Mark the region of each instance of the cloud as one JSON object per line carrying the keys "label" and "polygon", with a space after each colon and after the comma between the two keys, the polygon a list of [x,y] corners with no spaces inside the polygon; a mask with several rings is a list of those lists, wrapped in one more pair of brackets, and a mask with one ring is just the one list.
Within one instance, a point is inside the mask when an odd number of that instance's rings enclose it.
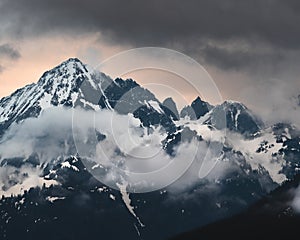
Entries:
{"label": "cloud", "polygon": [[286,82],[285,79],[262,79],[257,81],[255,85],[249,86],[241,93],[248,103],[263,120],[267,125],[275,124],[279,122],[290,123],[295,125],[300,129],[300,112],[299,99],[300,87],[299,80],[297,77]]}
{"label": "cloud", "polygon": [[[271,1],[264,1],[256,0],[252,1],[226,0],[222,1],[212,0],[188,1],[172,0],[160,1],[156,0],[143,2],[136,0],[127,1],[113,0],[95,0],[81,1],[61,0],[47,1],[29,0],[24,4],[21,0],[13,1],[3,0],[0,6],[0,20],[4,23],[0,30],[3,34],[13,36],[17,38],[44,35],[60,34],[64,33],[79,36],[86,33],[99,32],[103,33],[104,38],[117,43],[128,43],[134,46],[156,45],[163,46],[172,46],[186,52],[193,52],[198,49],[203,49],[204,57],[210,62],[218,64],[222,60],[221,67],[228,67],[246,65],[251,61],[264,57],[264,52],[257,53],[257,49],[265,45],[273,49],[267,56],[268,61],[278,56],[277,50],[300,50],[300,33],[297,28],[300,20],[300,4],[294,0],[281,1],[277,0]],[[254,45],[247,51],[228,51],[209,46],[216,41],[220,44],[229,42],[239,45],[239,40]],[[217,59],[221,56],[221,60]]]}
{"label": "cloud", "polygon": [[[201,182],[207,183],[206,187],[212,187],[212,191],[216,191],[217,182],[228,177],[231,173],[255,170],[258,165],[253,159],[260,140],[243,140],[241,135],[236,134],[228,135],[236,151],[224,153],[222,140],[226,136],[224,131],[212,131],[206,126],[200,124],[199,120],[185,125],[190,128],[186,135],[182,131],[180,144],[174,146],[174,156],[170,156],[163,148],[162,142],[166,137],[166,133],[163,128],[146,129],[140,126],[140,120],[130,115],[121,115],[109,110],[89,111],[78,109],[68,109],[61,107],[45,109],[38,118],[29,118],[18,124],[12,125],[0,140],[0,160],[17,158],[26,159],[34,154],[40,161],[42,167],[53,161],[58,162],[78,153],[87,169],[94,177],[104,184],[115,189],[119,189],[118,184],[126,184],[128,192],[147,192],[166,188],[172,194],[178,196],[183,192],[187,192]],[[16,184],[26,182],[23,172],[28,173],[32,172],[31,166],[25,166],[14,176]],[[268,163],[269,155],[262,159],[258,158],[256,162],[262,164],[267,170],[274,169],[274,163]],[[10,188],[19,189],[16,185],[10,186],[5,180],[5,175],[0,181],[0,185]],[[201,136],[205,141],[199,141],[191,132]],[[249,159],[236,153],[240,151],[245,152]],[[0,169],[0,173],[5,172],[7,166],[3,165]],[[246,167],[251,161],[255,165],[253,166]],[[13,172],[13,166],[6,170]],[[244,168],[241,169],[241,163],[245,163]],[[250,144],[253,149],[248,153]],[[268,182],[263,187],[268,188]],[[191,198],[194,194],[188,194]]]}
{"label": "cloud", "polygon": [[0,46],[0,57],[9,58],[7,59],[15,60],[20,58],[21,56],[18,50],[14,49],[10,44],[3,44],[1,45]]}
{"label": "cloud", "polygon": [[[178,0],[142,2],[135,0],[127,2],[116,0],[101,0],[75,1],[65,0],[45,1],[31,0],[24,4],[20,1],[13,1],[4,0],[0,6],[2,19],[9,23],[13,34],[36,34],[53,30],[65,29],[80,31],[106,30],[119,38],[131,41],[144,41],[159,42],[163,40],[178,38],[188,38],[192,36],[198,38],[208,37],[217,39],[248,38],[267,41],[277,46],[289,48],[298,48],[300,34],[298,30],[298,25],[300,6],[298,2],[292,0],[282,1],[263,2],[258,0],[251,1],[225,0],[221,2],[216,0],[188,1],[184,3]],[[21,27],[26,24],[26,28]]]}
{"label": "cloud", "polygon": [[31,188],[38,187],[42,187],[44,183],[48,188],[51,184],[55,185],[59,183],[54,180],[45,180],[39,176],[42,174],[42,170],[40,169],[28,166],[23,166],[17,170],[15,167],[5,166],[7,167],[0,167],[0,195],[3,196],[10,197],[11,195],[15,195],[22,194],[27,191]]}
{"label": "cloud", "polygon": [[0,159],[20,157],[27,159],[26,158],[30,157],[33,153],[37,153],[41,162],[47,162],[57,158],[59,156],[69,155],[71,154],[75,155],[77,152],[69,148],[72,141],[72,113],[62,108],[55,109],[50,109],[42,113],[40,118],[29,118],[21,124],[13,124],[1,139],[0,146]]}
{"label": "cloud", "polygon": [[[0,160],[18,158],[26,159],[34,154],[38,156],[41,163],[47,163],[68,157],[78,153],[87,167],[96,178],[109,186],[117,188],[116,183],[121,183],[125,180],[128,185],[128,190],[137,192],[150,191],[163,188],[173,183],[180,177],[193,165],[193,170],[188,171],[186,176],[173,186],[174,191],[183,191],[186,186],[191,186],[199,181],[199,171],[207,157],[212,163],[219,155],[218,149],[210,148],[208,143],[203,141],[199,142],[196,138],[189,141],[184,139],[185,134],[181,135],[183,140],[175,149],[175,157],[171,157],[163,150],[161,141],[167,136],[163,129],[158,128],[148,131],[140,126],[140,121],[131,115],[120,115],[112,111],[102,110],[96,113],[89,111],[59,108],[46,109],[39,118],[30,118],[19,124],[12,125],[2,138],[0,144]],[[227,171],[227,167],[216,168],[208,176],[213,179],[221,177]],[[99,141],[95,136],[95,130],[106,136]],[[102,166],[94,171],[90,166],[98,165]],[[106,169],[105,173],[100,169]],[[204,166],[209,167],[211,163]]]}
{"label": "cloud", "polygon": [[267,62],[277,66],[279,63],[284,62],[285,58],[289,58],[288,54],[283,51],[279,50],[275,51],[269,48],[258,46],[254,47],[251,43],[237,43],[229,44],[216,43],[212,44],[208,44],[199,50],[199,55],[203,58],[206,63],[217,66],[221,69],[230,70],[241,70],[252,71],[255,69],[264,68]]}

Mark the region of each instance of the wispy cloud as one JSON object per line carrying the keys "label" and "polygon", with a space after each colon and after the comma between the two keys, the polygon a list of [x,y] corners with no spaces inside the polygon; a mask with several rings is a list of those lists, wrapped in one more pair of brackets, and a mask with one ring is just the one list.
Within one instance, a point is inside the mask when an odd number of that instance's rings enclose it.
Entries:
{"label": "wispy cloud", "polygon": [[7,59],[15,60],[19,59],[21,56],[20,52],[14,48],[9,44],[5,43],[7,44],[4,44],[0,45],[0,57],[9,58]]}

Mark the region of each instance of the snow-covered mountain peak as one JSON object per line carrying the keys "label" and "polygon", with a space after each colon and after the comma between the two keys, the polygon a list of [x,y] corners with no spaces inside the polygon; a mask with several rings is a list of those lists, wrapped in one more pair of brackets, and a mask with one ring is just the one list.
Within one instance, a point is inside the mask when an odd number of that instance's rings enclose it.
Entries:
{"label": "snow-covered mountain peak", "polygon": [[246,110],[248,108],[242,103],[237,101],[231,100],[226,100],[220,105],[225,109],[229,109],[234,107],[242,110]]}
{"label": "snow-covered mountain peak", "polygon": [[73,107],[76,105],[80,104],[79,99],[85,99],[85,104],[86,102],[92,102],[87,100],[86,99],[92,94],[91,89],[98,92],[103,82],[106,82],[108,86],[112,81],[109,77],[99,72],[98,74],[88,70],[86,66],[77,58],[70,58],[54,68],[44,73],[37,83],[31,84],[19,89],[9,96],[1,99],[0,102],[0,136],[1,134],[1,128],[4,129],[8,128],[12,122],[19,122],[25,118],[38,116],[41,111],[50,107],[59,106]]}
{"label": "snow-covered mountain peak", "polygon": [[73,88],[78,88],[82,81],[79,81],[81,76],[82,77],[86,77],[90,79],[91,79],[91,74],[88,70],[87,68],[79,59],[75,58],[70,58],[62,63],[51,70],[45,72],[40,79],[37,84],[40,86],[42,86],[45,91],[49,93],[54,89],[54,91],[55,91],[57,87],[64,88],[72,87]]}
{"label": "snow-covered mountain peak", "polygon": [[29,85],[17,91],[11,95],[0,100],[0,135],[14,122],[19,122],[29,117],[37,117],[43,110],[57,106],[72,107],[80,106],[85,109],[96,110],[103,108],[111,110],[113,109],[117,112],[123,114],[133,113],[135,117],[140,119],[145,126],[156,125],[161,123],[165,128],[174,130],[175,126],[171,118],[175,119],[177,118],[174,113],[160,103],[153,93],[142,87],[132,79],[125,80],[118,78],[114,80],[103,73],[96,70],[92,70],[76,58],[70,58],[54,68],[44,73],[37,83]]}

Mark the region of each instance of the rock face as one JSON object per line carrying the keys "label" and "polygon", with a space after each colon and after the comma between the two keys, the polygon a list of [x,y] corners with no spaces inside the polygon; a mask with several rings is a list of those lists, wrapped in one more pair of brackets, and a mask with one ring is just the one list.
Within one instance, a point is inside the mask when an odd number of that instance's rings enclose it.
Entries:
{"label": "rock face", "polygon": [[172,98],[170,97],[164,100],[162,104],[165,108],[164,110],[165,112],[169,112],[169,116],[171,117],[175,120],[179,120],[179,115],[178,110],[176,104]]}
{"label": "rock face", "polygon": [[[210,117],[206,122],[213,125],[218,129],[226,128],[232,131],[240,133],[244,135],[250,136],[258,133],[262,127],[260,121],[251,112],[246,106],[238,102],[230,101],[225,101],[225,102],[217,106],[212,109],[211,113],[209,113]],[[221,118],[224,122],[218,122]],[[225,118],[219,117],[223,115],[225,116]]]}
{"label": "rock face", "polygon": [[198,97],[192,102],[191,106],[187,106],[183,108],[180,114],[180,117],[184,118],[184,117],[188,116],[189,118],[193,120],[198,119],[208,113],[209,111],[212,107],[210,104],[204,101],[202,101],[200,97]]}
{"label": "rock face", "polygon": [[[0,100],[0,191],[3,196],[0,202],[1,220],[0,218],[1,239],[37,239],[41,236],[45,239],[52,239],[54,233],[61,239],[103,238],[108,239],[165,239],[180,233],[232,215],[241,211],[264,196],[287,180],[292,179],[299,172],[300,132],[290,124],[280,123],[267,127],[242,103],[227,101],[214,107],[198,97],[179,114],[175,102],[169,97],[162,103],[149,91],[131,79],[112,79],[103,73],[91,70],[79,60],[72,58],[44,74],[36,84],[29,85]],[[170,185],[160,190],[141,194],[127,192],[128,183],[118,175],[116,179],[119,191],[107,186],[96,179],[94,173],[112,177],[111,169],[119,169],[132,160],[131,155],[123,149],[128,147],[129,137],[121,138],[123,148],[114,145],[108,132],[90,128],[82,141],[88,146],[102,144],[115,161],[108,167],[100,164],[94,159],[86,159],[78,154],[72,131],[72,118],[66,114],[75,109],[81,109],[83,117],[91,113],[100,115],[100,120],[104,130],[111,128],[111,122],[106,120],[105,114],[115,114],[118,118],[127,117],[125,122],[117,122],[116,137],[132,130],[136,146],[129,149],[135,153],[147,146],[153,147],[147,153],[157,152],[156,167],[160,162],[187,161],[192,157],[196,158],[188,170]],[[208,175],[199,179],[199,169],[206,154],[216,165]],[[193,157],[190,150],[197,145],[198,153]],[[63,125],[65,130],[61,130],[57,125]],[[214,146],[218,146],[220,152],[215,151]],[[132,121],[131,126],[127,126],[128,121]]]}

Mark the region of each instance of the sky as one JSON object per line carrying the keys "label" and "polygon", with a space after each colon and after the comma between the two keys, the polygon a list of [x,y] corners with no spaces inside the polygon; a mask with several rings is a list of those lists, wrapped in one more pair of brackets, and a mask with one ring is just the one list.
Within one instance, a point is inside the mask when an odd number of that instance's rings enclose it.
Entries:
{"label": "sky", "polygon": [[[214,80],[224,99],[241,101],[267,119],[285,119],[287,114],[293,112],[289,118],[297,119],[300,88],[300,33],[299,29],[300,15],[300,2],[296,0],[221,0],[189,0],[185,1],[175,0],[153,1],[137,0],[80,0],[29,0],[25,2],[20,0],[0,0],[0,97],[6,96],[18,88],[38,80],[42,73],[71,57],[77,57],[85,63],[96,64],[122,51],[140,47],[161,47],[173,49],[191,57],[203,65]],[[173,79],[175,86],[182,90],[188,103],[196,96],[194,92],[180,83],[181,79],[165,74],[146,71],[126,75],[126,77],[134,77],[140,84],[146,84],[154,78],[157,83],[168,78]]]}

